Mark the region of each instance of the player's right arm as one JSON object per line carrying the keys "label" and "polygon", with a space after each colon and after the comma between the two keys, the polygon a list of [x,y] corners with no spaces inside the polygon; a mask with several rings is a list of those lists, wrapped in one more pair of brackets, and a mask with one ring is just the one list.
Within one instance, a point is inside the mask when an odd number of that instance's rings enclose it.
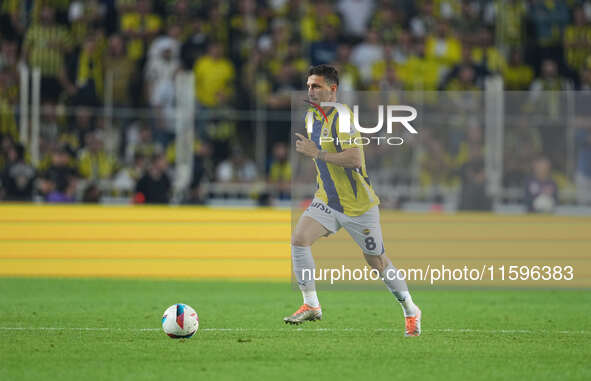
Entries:
{"label": "player's right arm", "polygon": [[354,147],[352,148],[346,149],[341,152],[337,152],[333,153],[330,152],[320,151],[316,158],[323,161],[339,166],[346,168],[359,168],[362,166],[361,151],[358,147]]}

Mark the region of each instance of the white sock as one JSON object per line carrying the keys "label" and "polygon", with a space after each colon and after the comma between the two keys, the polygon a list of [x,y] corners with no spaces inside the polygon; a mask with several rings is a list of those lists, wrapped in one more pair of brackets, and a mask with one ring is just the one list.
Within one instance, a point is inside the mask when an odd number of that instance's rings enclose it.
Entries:
{"label": "white sock", "polygon": [[315,308],[320,306],[316,291],[302,291],[304,305],[305,304]]}
{"label": "white sock", "polygon": [[406,283],[405,280],[396,278],[394,276],[396,273],[396,268],[390,263],[386,268],[383,274],[383,280],[386,286],[396,298],[400,304],[403,310],[405,317],[411,316],[415,316],[417,312],[417,307],[413,302]]}
{"label": "white sock", "polygon": [[304,303],[312,307],[318,307],[320,306],[318,298],[316,294],[314,276],[315,266],[310,247],[296,246],[292,245],[292,251],[291,249],[293,269],[295,277],[304,299]]}
{"label": "white sock", "polygon": [[417,310],[418,310],[417,306],[415,305],[409,292],[407,291],[401,291],[403,292],[399,292],[400,297],[405,299],[402,300],[397,298],[403,310],[404,314],[405,317],[414,316],[417,314]]}

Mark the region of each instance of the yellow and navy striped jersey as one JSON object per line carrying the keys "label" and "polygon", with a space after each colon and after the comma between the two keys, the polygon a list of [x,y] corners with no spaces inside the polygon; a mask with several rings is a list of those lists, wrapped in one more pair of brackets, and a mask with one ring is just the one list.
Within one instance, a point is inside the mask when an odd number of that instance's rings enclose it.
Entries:
{"label": "yellow and navy striped jersey", "polygon": [[361,149],[362,164],[360,168],[346,168],[319,160],[314,159],[317,171],[317,190],[314,196],[323,201],[330,207],[349,216],[357,216],[364,213],[374,206],[379,204],[379,200],[370,183],[366,170],[363,145],[354,139],[362,136],[351,124],[351,133],[339,133],[338,122],[339,115],[335,107],[330,112],[326,114],[327,121],[322,114],[314,109],[310,109],[306,116],[306,127],[309,122],[309,118],[313,118],[312,127],[312,132],[308,132],[308,136],[316,145],[320,149],[330,153],[341,152],[346,149],[355,147]]}
{"label": "yellow and navy striped jersey", "polygon": [[72,42],[69,31],[65,27],[58,25],[46,26],[33,24],[26,32],[24,43],[24,48],[28,55],[28,64],[32,67],[39,67],[43,76],[57,77],[64,69],[64,58],[67,52],[72,46]]}

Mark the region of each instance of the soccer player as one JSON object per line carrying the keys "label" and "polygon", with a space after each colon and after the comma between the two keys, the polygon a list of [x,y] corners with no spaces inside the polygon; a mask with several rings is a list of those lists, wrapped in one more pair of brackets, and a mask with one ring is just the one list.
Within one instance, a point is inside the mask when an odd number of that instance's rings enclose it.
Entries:
{"label": "soccer player", "polygon": [[[311,133],[307,137],[297,132],[296,151],[314,160],[317,171],[317,181],[318,187],[313,200],[298,222],[292,237],[291,251],[293,268],[298,285],[303,295],[304,303],[293,315],[283,318],[286,323],[295,324],[322,319],[322,312],[315,288],[314,277],[309,275],[316,269],[310,248],[317,239],[335,233],[343,226],[360,247],[368,264],[380,273],[386,286],[396,298],[402,307],[405,318],[405,336],[419,336],[421,331],[421,311],[413,302],[405,281],[394,277],[396,269],[385,254],[378,209],[379,200],[370,183],[366,172],[363,146],[355,144],[355,138],[362,135],[352,127],[352,133],[341,133],[337,128],[338,114],[335,107],[320,109],[316,108],[313,113],[308,113],[305,121],[313,124]],[[328,65],[321,65],[310,68],[307,78],[308,96],[311,104],[318,105],[322,102],[336,102],[339,82],[336,69]],[[319,139],[330,136],[340,138],[336,139]]]}

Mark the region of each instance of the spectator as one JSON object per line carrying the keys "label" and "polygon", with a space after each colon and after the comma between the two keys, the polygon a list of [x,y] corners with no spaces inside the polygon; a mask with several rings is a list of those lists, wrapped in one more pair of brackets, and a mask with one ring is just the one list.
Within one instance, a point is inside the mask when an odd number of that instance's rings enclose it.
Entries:
{"label": "spectator", "polygon": [[7,67],[0,67],[0,139],[3,137],[8,137],[12,140],[18,140],[18,136],[17,121],[15,111],[15,107],[17,103],[16,97],[18,94],[18,88],[12,71]]}
{"label": "spectator", "polygon": [[584,90],[588,91],[591,90],[591,54],[587,59],[585,64],[580,73],[581,81],[579,88],[580,90]]}
{"label": "spectator", "polygon": [[288,153],[287,146],[282,141],[273,145],[273,156],[269,166],[268,177],[268,182],[271,186],[276,197],[280,199],[289,199],[291,183],[291,173],[292,175],[291,165],[288,159]]}
{"label": "spectator", "polygon": [[492,199],[487,195],[485,169],[481,146],[471,145],[468,149],[469,160],[460,168],[460,176],[462,181],[459,208],[461,210],[473,210],[486,211],[492,209]]}
{"label": "spectator", "polygon": [[505,89],[510,91],[525,90],[529,89],[534,77],[534,72],[531,66],[524,63],[522,53],[520,49],[515,48],[510,51],[510,57],[508,65],[504,69],[502,73],[504,80]]}
{"label": "spectator", "polygon": [[436,90],[439,82],[440,74],[443,70],[443,66],[439,61],[432,57],[428,57],[425,52],[426,46],[423,39],[418,39],[415,45],[415,51],[403,65],[399,68],[398,75],[402,82],[406,90],[425,90],[427,91]]}
{"label": "spectator", "polygon": [[412,38],[411,34],[405,31],[401,31],[398,35],[396,40],[390,45],[391,49],[391,57],[393,61],[397,64],[404,64],[410,57],[414,51],[412,43]]}
{"label": "spectator", "polygon": [[68,13],[70,0],[44,0],[39,1],[35,1],[32,7],[30,16],[33,23],[37,23],[42,18],[43,6],[50,6],[53,10],[55,15],[55,19],[57,24],[67,26],[68,24]]}
{"label": "spectator", "polygon": [[374,30],[370,30],[367,34],[365,40],[354,48],[351,54],[351,62],[358,67],[361,75],[361,78],[364,83],[368,83],[371,79],[371,71],[372,67],[375,63],[383,58],[383,48],[380,42],[378,33]]}
{"label": "spectator", "polygon": [[230,42],[229,39],[230,35],[229,30],[229,14],[228,16],[229,7],[222,2],[215,2],[205,9],[206,15],[205,24],[204,28],[208,29],[208,38],[213,41],[216,41],[221,44],[222,50],[226,52],[229,56],[229,46]]}
{"label": "spectator", "polygon": [[70,163],[70,157],[67,151],[64,147],[57,147],[52,155],[50,167],[42,174],[40,185],[40,193],[48,202],[71,202],[75,200],[75,191],[78,178],[78,173]]}
{"label": "spectator", "polygon": [[259,50],[262,54],[260,63],[266,71],[273,75],[278,73],[287,56],[291,37],[291,32],[288,21],[284,19],[277,19],[272,22],[270,33],[265,34],[259,38],[258,43]]}
{"label": "spectator", "polygon": [[2,136],[0,133],[0,173],[3,172],[8,162],[9,162],[8,153],[12,148],[14,144],[13,140],[9,138],[11,137],[6,136]]}
{"label": "spectator", "polygon": [[42,171],[51,164],[51,156],[56,147],[59,143],[59,134],[63,129],[63,122],[64,120],[63,115],[59,115],[57,107],[46,107],[42,110],[40,124],[40,130],[39,153],[41,161],[38,166],[38,169]]}
{"label": "spectator", "polygon": [[240,0],[235,7],[230,9],[229,26],[229,55],[238,68],[242,66],[250,57],[252,50],[251,48],[254,42],[256,36],[260,35],[265,32],[268,15],[263,4],[257,4],[257,0]]}
{"label": "spectator", "polygon": [[538,62],[544,59],[555,59],[561,56],[562,50],[560,46],[563,40],[562,33],[569,20],[569,13],[565,1],[561,0],[537,0],[532,2],[530,9],[527,11],[534,28],[535,42],[536,47],[535,51],[538,56]]}
{"label": "spectator", "polygon": [[476,72],[472,65],[461,65],[456,68],[456,76],[451,78],[445,85],[441,90],[456,91],[476,91],[481,88],[477,85],[477,79]]}
{"label": "spectator", "polygon": [[55,11],[51,6],[47,5],[41,6],[40,22],[29,27],[26,33],[23,48],[23,54],[30,67],[36,67],[40,68],[42,77],[41,82],[42,100],[53,103],[57,102],[63,88],[71,95],[75,92],[75,87],[69,80],[66,74],[64,58],[72,49],[72,42],[70,34],[66,28],[60,25],[55,22]]}
{"label": "spectator", "polygon": [[166,25],[170,26],[174,25],[179,27],[181,29],[180,33],[179,40],[184,41],[188,39],[193,32],[193,28],[192,24],[198,15],[192,1],[186,0],[177,0],[169,3],[169,9],[168,16],[166,19]]}
{"label": "spectator", "polygon": [[206,142],[198,142],[193,163],[193,171],[191,183],[187,200],[187,203],[194,204],[203,204],[205,201],[205,195],[202,188],[202,182],[213,180],[213,164],[211,158],[212,152],[212,148],[210,144]]}
{"label": "spectator", "polygon": [[[16,111],[18,102],[19,91],[18,74],[16,70],[16,63],[12,62],[16,60],[16,52],[14,52],[15,43],[8,41],[9,42],[0,41],[0,142],[5,137],[11,141],[15,141],[19,140],[19,133],[17,125],[17,115]],[[0,172],[2,169],[2,159],[0,155]]]}
{"label": "spectator", "polygon": [[371,29],[376,30],[380,32],[380,39],[387,44],[394,44],[399,36],[403,33],[404,24],[404,20],[401,19],[401,15],[389,1],[383,1],[379,6],[379,11],[375,12],[373,18],[369,24]]}
{"label": "spectator", "polygon": [[69,1],[68,18],[73,40],[76,45],[80,45],[84,43],[85,39],[93,32],[91,30],[94,26],[103,25],[103,15],[107,14],[104,4],[100,4],[100,0],[88,0],[84,1],[76,0],[74,1]]}
{"label": "spectator", "polygon": [[5,69],[13,73],[16,79],[17,72],[19,60],[18,53],[18,40],[1,39],[0,42],[0,69]]}
{"label": "spectator", "polygon": [[[397,67],[398,68],[407,61],[407,57],[402,55],[393,44],[386,44],[383,49],[383,58],[375,62],[372,67],[372,82],[370,86],[371,91],[380,88],[379,84],[383,79],[387,82],[391,81],[394,77],[392,75],[396,76]],[[390,80],[384,77],[390,74]],[[395,80],[398,84],[398,79]]]}
{"label": "spectator", "polygon": [[257,179],[257,172],[256,167],[253,161],[245,157],[240,149],[235,148],[232,152],[231,158],[223,161],[219,164],[216,170],[216,179],[220,182],[251,182]]}
{"label": "spectator", "polygon": [[554,95],[546,93],[552,91],[557,92],[572,89],[572,85],[568,79],[560,75],[557,64],[554,60],[546,59],[542,63],[541,77],[534,80],[530,87],[530,102],[538,102],[539,109],[545,110],[552,115],[555,119],[560,112],[558,103],[554,102],[551,104],[547,103],[553,101],[546,95]]}
{"label": "spectator", "polygon": [[557,168],[565,169],[563,159],[566,149],[566,132],[564,128],[563,117],[568,112],[564,91],[572,88],[571,82],[559,74],[556,62],[549,60],[544,60],[542,64],[542,76],[534,81],[531,86],[528,98],[527,111],[535,112],[544,117],[539,124],[543,145],[543,151]]}
{"label": "spectator", "polygon": [[546,157],[540,156],[533,163],[533,175],[526,181],[525,196],[525,202],[528,213],[548,213],[554,210],[558,202],[558,188],[556,183],[551,178],[551,163]]}
{"label": "spectator", "polygon": [[171,194],[171,180],[166,172],[168,164],[164,155],[155,155],[152,159],[151,165],[144,175],[140,179],[137,184],[135,189],[136,193],[135,200],[140,203],[159,204],[165,204],[169,202]]}
{"label": "spectator", "polygon": [[[577,146],[577,162],[575,179],[577,198],[578,203],[583,204],[587,204],[591,203],[591,130],[588,125],[577,128],[575,139]],[[589,121],[584,121],[586,125]]]}
{"label": "spectator", "polygon": [[145,81],[147,93],[147,97],[149,104],[157,110],[160,116],[157,127],[165,132],[165,134],[171,134],[174,129],[174,124],[175,80],[175,74],[181,69],[180,54],[180,41],[178,40],[181,31],[180,27],[173,25],[168,28],[168,35],[156,38],[150,48],[145,71]]}
{"label": "spectator", "polygon": [[68,182],[60,182],[56,184],[50,180],[47,181],[47,190],[45,201],[51,203],[71,203],[76,201],[75,193],[76,187],[76,181],[74,179]]}
{"label": "spectator", "polygon": [[314,42],[310,45],[310,59],[312,65],[328,64],[335,60],[338,46],[338,31],[335,26],[328,23],[322,25],[323,30],[322,33],[322,40]]}
{"label": "spectator", "polygon": [[90,181],[109,180],[115,173],[117,164],[114,158],[109,155],[104,149],[103,142],[97,133],[92,133],[87,136],[87,147],[80,152],[78,160],[78,168],[82,177]]}
{"label": "spectator", "polygon": [[103,90],[104,80],[104,52],[102,36],[97,32],[89,34],[84,41],[82,51],[78,58],[77,68],[76,85],[82,92],[86,93],[88,97],[96,100],[103,99],[104,94]]}
{"label": "spectator", "polygon": [[343,29],[346,35],[351,37],[362,38],[366,33],[366,29],[374,11],[374,0],[338,0],[337,8],[343,17]]}
{"label": "spectator", "polygon": [[398,76],[396,68],[393,62],[390,61],[386,63],[385,71],[382,75],[378,75],[374,74],[374,80],[371,86],[370,85],[370,90],[379,91],[386,93],[388,92],[399,91],[403,89],[403,85]]}
{"label": "spectator", "polygon": [[147,165],[146,158],[140,153],[135,153],[132,163],[120,169],[114,177],[112,185],[113,185],[113,189],[116,195],[128,195],[133,192],[137,183],[143,176]]}
{"label": "spectator", "polygon": [[125,42],[121,35],[115,34],[109,37],[107,53],[105,59],[105,70],[112,75],[112,96],[114,107],[127,107],[131,106],[130,91],[135,69],[135,62],[127,57],[125,51]]}
{"label": "spectator", "polygon": [[591,27],[585,17],[584,10],[581,6],[577,6],[573,12],[573,24],[566,27],[564,33],[564,56],[568,67],[574,71],[578,71],[583,68],[587,58],[591,53]]}
{"label": "spectator", "polygon": [[461,13],[462,9],[460,0],[439,0],[434,2],[436,6],[435,11],[435,15],[440,19],[453,21],[461,19]]}
{"label": "spectator", "polygon": [[482,25],[482,20],[479,13],[480,7],[473,1],[461,1],[461,13],[457,19],[457,33],[463,37],[463,42],[474,45],[478,44],[479,34],[478,32]]}
{"label": "spectator", "polygon": [[504,185],[510,187],[522,187],[530,169],[530,165],[536,157],[542,153],[542,137],[536,125],[523,116],[518,119],[516,123],[508,123],[504,140],[504,157],[503,161],[504,169]]}
{"label": "spectator", "polygon": [[97,184],[93,183],[91,183],[84,189],[82,197],[82,202],[85,203],[98,203],[102,197],[102,193],[100,189]]}
{"label": "spectator", "polygon": [[449,185],[454,182],[452,171],[454,167],[453,159],[451,157],[444,147],[440,140],[432,136],[431,132],[423,134],[423,139],[424,151],[420,160],[421,167],[420,178],[420,182],[422,186],[429,187],[445,185]]}
{"label": "spectator", "polygon": [[[321,0],[312,3],[307,7],[306,12],[303,16],[300,22],[300,31],[301,37],[304,43],[309,43],[317,41],[321,38],[321,25],[330,24],[341,30],[342,27],[341,19],[330,2],[326,0]],[[292,11],[299,12],[297,5],[294,1],[295,9]],[[291,17],[294,13],[289,13],[283,16]]]}
{"label": "spectator", "polygon": [[154,141],[152,131],[150,127],[140,122],[136,122],[128,130],[126,151],[125,155],[127,164],[135,161],[138,154],[144,157],[149,158],[163,153],[164,149],[162,145]]}
{"label": "spectator", "polygon": [[484,79],[489,73],[486,67],[475,62],[472,55],[472,50],[470,46],[464,45],[462,48],[462,61],[453,67],[442,81],[439,89],[446,90],[478,90],[484,88]]}
{"label": "spectator", "polygon": [[361,85],[361,78],[358,67],[351,62],[351,55],[352,49],[350,44],[344,43],[340,43],[337,49],[336,61],[332,63],[338,71],[339,75],[339,89],[343,92],[351,92],[359,89]]}
{"label": "spectator", "polygon": [[504,56],[498,48],[494,45],[494,41],[492,33],[487,27],[481,27],[475,34],[475,44],[473,47],[471,52],[472,58],[475,63],[489,72],[500,73],[506,68],[507,64]]}
{"label": "spectator", "polygon": [[528,7],[526,0],[510,0],[506,1],[495,1],[491,7],[490,18],[494,18],[495,29],[497,33],[497,43],[511,49],[520,49],[526,41],[526,35],[525,30],[527,9]]}
{"label": "spectator", "polygon": [[198,101],[201,105],[209,108],[223,106],[229,102],[234,93],[234,83],[235,69],[232,63],[223,54],[223,46],[218,42],[213,42],[209,45],[207,54],[196,61],[194,66],[195,82],[195,90]]}
{"label": "spectator", "polygon": [[123,34],[128,40],[127,46],[128,52],[128,57],[133,60],[139,60],[145,53],[146,47],[157,34],[160,30],[162,26],[162,20],[159,15],[153,12],[152,0],[136,0],[135,9],[125,12],[121,8],[120,29]]}
{"label": "spectator", "polygon": [[455,159],[455,166],[458,168],[470,161],[478,159],[484,156],[484,147],[483,130],[476,120],[471,120],[467,122],[468,126],[461,126],[461,133],[454,134],[452,130],[451,133],[448,137],[451,152],[457,152]]}
{"label": "spectator", "polygon": [[444,21],[439,21],[436,27],[435,33],[430,34],[427,38],[425,44],[425,51],[427,57],[435,59],[445,66],[450,66],[459,62],[462,57],[462,47],[460,42],[453,34],[450,30],[449,24]]}
{"label": "spectator", "polygon": [[67,150],[64,146],[59,146],[53,150],[51,160],[51,164],[44,173],[44,177],[56,183],[68,183],[72,179],[78,177],[78,173],[71,163],[71,158]]}
{"label": "spectator", "polygon": [[291,65],[286,63],[281,69],[278,75],[273,77],[272,86],[272,93],[268,98],[267,102],[270,108],[277,109],[289,110],[291,102],[291,96],[294,91],[298,91],[297,75],[295,68]]}
{"label": "spectator", "polygon": [[24,147],[20,144],[12,145],[8,153],[8,162],[2,175],[1,180],[2,187],[5,193],[4,198],[9,201],[32,201],[33,187],[35,175],[35,169],[29,164],[25,162],[25,152]]}
{"label": "spectator", "polygon": [[151,106],[156,107],[163,107],[172,106],[174,99],[174,75],[180,68],[180,43],[178,39],[181,31],[178,26],[173,25],[168,28],[167,35],[156,38],[150,47],[145,71],[148,99]]}
{"label": "spectator", "polygon": [[25,33],[26,25],[26,20],[21,16],[27,12],[30,5],[25,2],[19,1],[2,1],[0,8],[0,35],[4,38],[15,40],[20,38]]}
{"label": "spectator", "polygon": [[424,1],[419,4],[420,11],[413,15],[409,23],[409,28],[414,38],[423,39],[435,28],[436,20],[434,13],[434,6],[433,1]]}
{"label": "spectator", "polygon": [[196,60],[205,53],[207,45],[207,37],[203,20],[202,20],[196,16],[190,19],[188,25],[183,30],[183,35],[187,33],[187,37],[183,41],[181,48],[181,58],[184,70],[191,70]]}
{"label": "spectator", "polygon": [[96,119],[91,108],[83,104],[75,102],[74,119],[69,122],[59,133],[59,142],[67,147],[70,152],[75,152],[84,147],[87,141],[87,136],[96,130]]}

